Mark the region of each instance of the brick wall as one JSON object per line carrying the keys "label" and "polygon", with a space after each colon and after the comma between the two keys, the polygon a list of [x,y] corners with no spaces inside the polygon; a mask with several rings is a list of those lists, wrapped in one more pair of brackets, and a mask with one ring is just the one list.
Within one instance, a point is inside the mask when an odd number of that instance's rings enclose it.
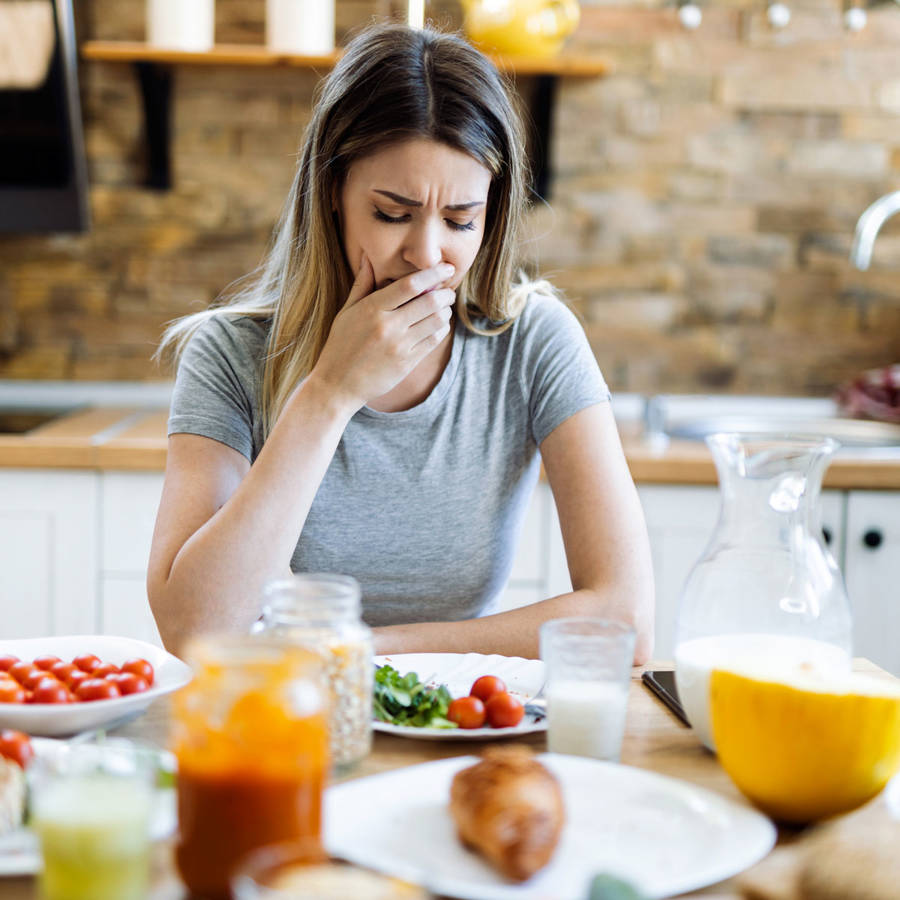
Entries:
{"label": "brick wall", "polygon": [[[673,6],[640,0],[628,6],[582,2],[583,21],[571,47],[608,58],[614,74],[602,79],[564,79],[559,86],[552,150],[554,170],[551,205],[535,209],[529,220],[528,261],[559,284],[583,317],[592,345],[614,390],[824,395],[860,369],[900,360],[900,220],[888,224],[878,242],[871,272],[855,272],[847,258],[857,216],[873,199],[900,186],[900,8],[892,3],[871,8],[868,28],[853,36],[842,30],[840,4],[831,0],[796,0],[788,29],[777,33],[766,25],[764,3],[718,0],[705,6],[703,23],[695,33],[681,29]],[[166,377],[149,359],[165,321],[208,304],[226,284],[258,263],[291,177],[294,155],[317,76],[302,70],[184,67],[176,69],[173,154],[175,189],[165,193],[144,189],[139,93],[129,66],[83,62],[81,76],[94,228],[83,236],[0,236],[0,378],[151,379]],[[142,39],[141,0],[84,0],[75,7],[80,38]],[[216,0],[217,41],[259,43],[263,35],[263,0]],[[391,0],[337,0],[339,32],[391,11]],[[428,7],[449,25],[460,22],[455,0]]]}

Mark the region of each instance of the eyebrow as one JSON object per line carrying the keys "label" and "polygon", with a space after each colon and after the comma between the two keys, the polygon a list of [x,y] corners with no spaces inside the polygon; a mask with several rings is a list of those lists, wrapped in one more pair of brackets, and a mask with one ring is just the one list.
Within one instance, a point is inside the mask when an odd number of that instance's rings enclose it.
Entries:
{"label": "eyebrow", "polygon": [[[387,197],[402,205],[413,207],[421,207],[423,202],[407,198],[387,190],[374,189],[374,192]],[[480,206],[484,206],[484,201],[471,201],[469,202],[449,205],[444,207],[444,209],[454,211],[463,211],[475,208]]]}

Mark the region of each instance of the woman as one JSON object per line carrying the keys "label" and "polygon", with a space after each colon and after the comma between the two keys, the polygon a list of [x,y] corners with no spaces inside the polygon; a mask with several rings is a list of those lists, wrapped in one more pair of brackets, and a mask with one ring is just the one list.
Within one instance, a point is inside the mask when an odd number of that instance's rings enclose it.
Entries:
{"label": "woman", "polygon": [[[489,61],[459,37],[384,25],[357,36],[320,90],[289,196],[266,261],[223,305],[176,322],[162,342],[180,357],[170,419],[167,469],[148,573],[149,598],[165,644],[176,650],[187,637],[212,628],[246,629],[258,617],[263,583],[292,571],[328,571],[354,575],[362,584],[365,619],[375,627],[377,652],[468,651],[535,657],[541,622],[568,615],[601,615],[633,622],[638,632],[636,661],[648,658],[652,638],[652,576],[646,529],[609,406],[609,395],[579,324],[546,284],[513,284],[514,251],[525,202],[524,134],[503,81]],[[521,520],[537,478],[541,456],[559,512],[574,591],[519,610],[478,617],[508,578]]]}

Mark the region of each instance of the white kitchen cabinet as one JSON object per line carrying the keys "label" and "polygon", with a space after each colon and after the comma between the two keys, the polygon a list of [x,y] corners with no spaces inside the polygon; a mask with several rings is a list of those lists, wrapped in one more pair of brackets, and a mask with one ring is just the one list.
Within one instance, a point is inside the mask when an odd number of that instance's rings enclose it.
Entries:
{"label": "white kitchen cabinet", "polygon": [[705,548],[713,532],[719,509],[719,492],[717,486],[639,485],[638,490],[648,529],[653,565],[656,596],[654,659],[672,659],[674,652],[675,626],[678,601],[682,587],[691,568]]}
{"label": "white kitchen cabinet", "polygon": [[867,658],[896,675],[900,676],[900,492],[852,491],[848,493],[846,528],[846,581],[854,616],[854,654]]}
{"label": "white kitchen cabinet", "polygon": [[148,603],[145,576],[113,575],[103,575],[100,584],[100,607],[101,613],[100,632],[139,639],[162,647],[162,641]]}
{"label": "white kitchen cabinet", "polygon": [[44,635],[94,633],[97,627],[98,531],[97,473],[63,470],[8,468],[0,470],[0,632],[6,638],[36,637]]}
{"label": "white kitchen cabinet", "polygon": [[155,472],[125,472],[107,471],[102,474],[100,484],[102,529],[99,608],[99,627],[103,633],[129,636],[162,645],[150,610],[146,589],[146,576],[154,526],[163,484],[163,474]]}

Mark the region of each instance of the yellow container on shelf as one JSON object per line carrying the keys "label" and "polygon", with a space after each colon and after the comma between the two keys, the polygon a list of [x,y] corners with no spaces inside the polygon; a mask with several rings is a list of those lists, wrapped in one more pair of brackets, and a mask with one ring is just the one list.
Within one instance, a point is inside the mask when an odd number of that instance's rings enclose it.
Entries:
{"label": "yellow container on shelf", "polygon": [[472,41],[485,51],[508,55],[546,58],[558,55],[566,38],[575,30],[580,18],[580,8],[577,0],[462,0],[465,33]]}

